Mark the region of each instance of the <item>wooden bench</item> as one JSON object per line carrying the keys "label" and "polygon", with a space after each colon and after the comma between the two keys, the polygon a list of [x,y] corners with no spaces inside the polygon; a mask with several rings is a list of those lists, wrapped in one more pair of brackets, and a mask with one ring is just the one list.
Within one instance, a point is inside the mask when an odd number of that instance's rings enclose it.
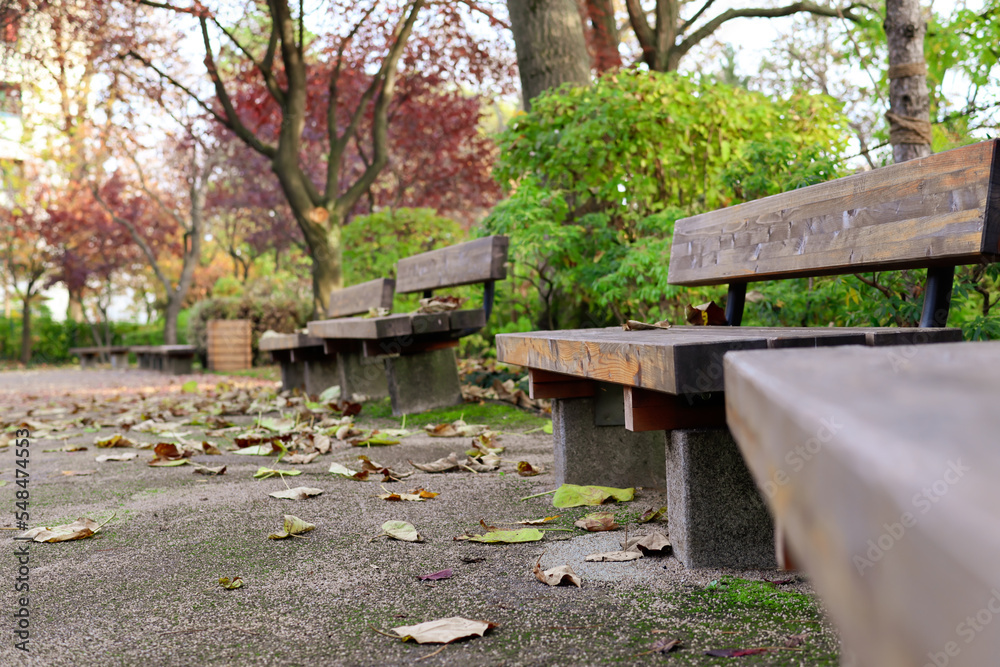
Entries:
{"label": "wooden bench", "polygon": [[161,345],[157,346],[130,346],[129,350],[136,355],[139,369],[160,371],[164,373],[178,375],[191,373],[196,350],[195,346],[189,345]]}
{"label": "wooden bench", "polygon": [[78,347],[69,349],[69,354],[78,356],[82,370],[94,367],[104,359],[109,359],[112,369],[128,368],[128,356],[129,348],[126,346],[102,346],[98,347]]}
{"label": "wooden bench", "polygon": [[[552,398],[557,482],[619,486],[668,484],[670,530],[675,554],[688,566],[773,567],[773,530],[767,509],[724,423],[722,355],[738,350],[855,344],[890,345],[960,341],[960,331],[945,328],[955,265],[996,260],[1000,250],[1000,188],[996,141],[989,141],[677,221],[669,267],[669,283],[680,285],[729,284],[725,327],[678,327],[656,331],[588,330],[498,335],[498,360],[529,367],[531,396]],[[929,268],[920,328],[737,328],[741,321],[747,284],[753,281],[919,267]]]}
{"label": "wooden bench", "polygon": [[[494,282],[505,278],[508,238],[500,236],[491,236],[409,257],[397,262],[395,288],[398,294],[420,293],[429,298],[435,290],[473,284],[484,284],[482,308],[431,313],[409,313],[370,318],[353,317],[308,322],[308,335],[322,341],[327,355],[348,353],[379,361],[375,368],[383,367],[394,414],[401,415],[461,403],[462,399],[454,352],[460,338],[479,331],[488,320],[494,299]],[[348,386],[358,380],[346,376],[369,371],[348,368],[343,372]]]}
{"label": "wooden bench", "polygon": [[728,423],[748,465],[762,490],[795,560],[809,576],[858,665],[997,665],[1000,646],[1000,452],[997,448],[996,410],[1000,391],[1000,341],[882,349],[848,348],[727,353],[724,364]]}
{"label": "wooden bench", "polygon": [[[328,355],[325,350],[323,340],[303,333],[267,335],[261,339],[259,345],[261,350],[270,352],[273,360],[281,364],[283,390],[298,388],[311,395],[318,395],[330,386],[340,385],[342,397],[349,399],[353,394],[363,394],[370,397],[383,397],[389,394],[382,359],[364,357],[359,346],[344,346]],[[395,287],[395,280],[382,278],[338,290],[331,295],[327,311],[328,318],[338,318],[367,313],[373,309],[391,309]]]}

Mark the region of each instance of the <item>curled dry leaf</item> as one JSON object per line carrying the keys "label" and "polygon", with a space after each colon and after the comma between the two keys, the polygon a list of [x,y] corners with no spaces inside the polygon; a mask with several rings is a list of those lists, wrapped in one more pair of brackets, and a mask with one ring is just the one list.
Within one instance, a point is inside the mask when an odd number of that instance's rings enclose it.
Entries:
{"label": "curled dry leaf", "polygon": [[[41,450],[44,452],[69,452],[86,451],[88,447],[80,445],[69,445],[69,444],[60,448],[45,450]],[[7,446],[4,444],[0,444],[0,448]]]}
{"label": "curled dry leaf", "polygon": [[202,449],[206,455],[221,455],[221,451],[214,444],[207,441],[202,441]]}
{"label": "curled dry leaf", "polygon": [[171,443],[160,442],[154,446],[154,459],[150,461],[149,466],[161,466],[159,467],[182,465],[187,463],[187,459],[191,457],[194,452]]}
{"label": "curled dry leaf", "polygon": [[572,584],[581,587],[582,583],[580,578],[572,569],[569,565],[558,566],[544,571],[541,570],[540,564],[541,556],[533,568],[533,572],[538,580],[550,586],[557,586],[564,583]]}
{"label": "curled dry leaf", "polygon": [[474,437],[482,435],[488,432],[488,426],[484,424],[468,424],[462,420],[457,420],[451,423],[429,424],[424,427],[425,432],[432,437]]}
{"label": "curled dry leaf", "polygon": [[405,641],[411,638],[419,644],[432,643],[439,643],[446,644],[464,638],[476,636],[483,636],[487,630],[496,627],[495,623],[471,620],[460,617],[451,617],[408,626],[393,627],[393,631]]}
{"label": "curled dry leaf", "polygon": [[630,539],[622,547],[627,551],[639,551],[645,554],[660,553],[671,548],[671,544],[668,538],[661,533],[654,533],[649,535],[637,537]]}
{"label": "curled dry leaf", "polygon": [[416,313],[427,314],[431,314],[456,310],[468,300],[464,297],[460,297],[441,295],[430,296],[419,300],[419,307]]}
{"label": "curled dry leaf", "polygon": [[612,552],[607,552],[591,554],[585,557],[585,561],[590,562],[624,562],[637,560],[643,557],[642,553],[635,551],[614,551]]}
{"label": "curled dry leaf", "polygon": [[191,463],[194,468],[193,473],[208,475],[221,475],[226,472],[227,466],[210,467],[195,463]]}
{"label": "curled dry leaf", "polygon": [[425,575],[417,576],[418,580],[427,581],[433,581],[447,579],[453,576],[453,569],[447,569]]}
{"label": "curled dry leaf", "polygon": [[404,473],[392,470],[382,465],[372,461],[365,455],[361,455],[357,457],[361,462],[362,472],[379,474],[383,475],[383,482],[399,481],[404,478],[413,475],[412,471]]}
{"label": "curled dry leaf", "polygon": [[36,542],[44,542],[53,543],[88,538],[100,530],[102,524],[85,517],[81,517],[71,524],[65,524],[52,527],[38,527],[27,531],[21,535],[19,539],[31,539]]}
{"label": "curled dry leaf", "polygon": [[223,588],[228,590],[232,590],[237,589],[242,587],[243,581],[241,577],[237,576],[231,579],[228,577],[223,577],[219,579],[219,585]]}
{"label": "curled dry leaf", "polygon": [[553,497],[553,506],[560,508],[593,505],[599,505],[610,500],[622,502],[631,501],[634,497],[634,488],[617,488],[597,486],[582,486],[570,484],[563,484],[556,491]]}
{"label": "curled dry leaf", "polygon": [[284,515],[284,527],[281,532],[268,535],[268,539],[284,539],[293,536],[300,536],[304,533],[311,531],[317,527],[313,524],[305,521],[293,515]]}
{"label": "curled dry leaf", "polygon": [[418,488],[410,490],[406,493],[393,493],[379,494],[378,497],[388,501],[421,501],[433,499],[440,493],[430,492],[422,488]]}
{"label": "curled dry leaf", "polygon": [[768,647],[760,647],[758,648],[741,649],[735,648],[715,649],[704,652],[704,655],[715,657],[742,657],[751,655],[755,655],[767,652],[771,649]]}
{"label": "curled dry leaf", "polygon": [[516,523],[522,525],[542,525],[546,523],[551,522],[562,515],[555,515],[553,516],[545,517],[540,519],[520,521]]}
{"label": "curled dry leaf", "polygon": [[687,305],[687,319],[688,323],[693,325],[714,326],[727,326],[728,322],[725,315],[725,310],[720,307],[712,301],[698,305]]}
{"label": "curled dry leaf", "polygon": [[74,470],[61,471],[61,474],[65,476],[85,476],[94,474],[97,472],[96,468],[91,470],[76,471]]}
{"label": "curled dry leaf", "polygon": [[575,526],[591,532],[596,532],[614,530],[621,527],[616,523],[613,512],[601,512],[588,514],[582,518],[574,522]]}
{"label": "curled dry leaf", "polygon": [[100,448],[125,447],[131,447],[135,444],[131,440],[119,434],[116,434],[106,438],[95,437],[94,442],[95,445]]}
{"label": "curled dry leaf", "polygon": [[287,490],[269,493],[269,496],[280,499],[285,499],[300,500],[319,495],[323,493],[322,489],[307,487],[297,487]]}
{"label": "curled dry leaf", "polygon": [[667,506],[663,506],[655,510],[651,508],[644,513],[638,520],[638,523],[645,523],[663,520],[666,515],[668,508]]}
{"label": "curled dry leaf", "polygon": [[391,520],[384,523],[382,526],[383,533],[375,537],[387,536],[394,539],[410,542],[419,542],[423,541],[423,537],[419,534],[413,525],[403,521],[395,521]]}
{"label": "curled dry leaf", "polygon": [[296,454],[285,458],[284,461],[289,464],[307,464],[311,462],[320,455],[320,451],[315,451],[309,454]]}
{"label": "curled dry leaf", "polygon": [[650,647],[649,650],[639,655],[647,655],[653,653],[667,654],[681,647],[681,640],[674,638],[669,638],[665,637],[653,643]]}
{"label": "curled dry leaf", "polygon": [[654,323],[646,323],[634,320],[627,320],[622,326],[623,330],[628,331],[654,330],[659,329],[669,329],[672,325],[665,320]]}
{"label": "curled dry leaf", "polygon": [[102,463],[110,461],[129,461],[137,458],[139,453],[133,452],[128,452],[128,453],[105,455],[100,455],[94,458],[97,463]]}
{"label": "curled dry leaf", "polygon": [[517,464],[517,469],[518,475],[526,477],[540,475],[545,469],[541,466],[534,466],[526,461],[519,461]]}

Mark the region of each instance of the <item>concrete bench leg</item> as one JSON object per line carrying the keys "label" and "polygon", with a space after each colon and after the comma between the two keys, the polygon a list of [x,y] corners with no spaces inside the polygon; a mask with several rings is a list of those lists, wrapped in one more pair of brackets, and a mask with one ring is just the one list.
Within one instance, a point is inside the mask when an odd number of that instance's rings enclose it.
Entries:
{"label": "concrete bench leg", "polygon": [[668,523],[674,554],[687,568],[718,567],[771,569],[776,567],[772,521],[764,501],[728,429],[671,430],[667,450]]}
{"label": "concrete bench leg", "polygon": [[[623,412],[619,422],[612,425],[598,425],[599,420],[618,422],[618,418],[599,419],[595,398],[573,398],[569,399],[554,399],[552,412],[556,484],[596,485],[623,488],[638,486],[661,487],[666,486],[666,467],[665,458],[666,440],[664,431],[635,433],[625,430]],[[621,397],[621,387],[610,390]],[[623,399],[618,397],[618,406],[623,406]],[[614,396],[607,403],[613,404]]]}
{"label": "concrete bench leg", "polygon": [[463,400],[460,387],[456,362],[453,347],[431,351],[385,358],[388,382],[388,388],[393,410],[393,415],[397,416],[422,412],[436,408],[460,404]]}
{"label": "concrete bench leg", "polygon": [[110,360],[112,369],[124,369],[128,368],[128,353],[110,353]]}
{"label": "concrete bench leg", "polygon": [[96,361],[94,357],[90,355],[79,355],[81,369],[87,369],[96,366]]}
{"label": "concrete bench leg", "polygon": [[331,355],[302,361],[304,377],[303,383],[305,392],[311,395],[318,395],[330,387],[342,384],[340,370],[337,357]]}
{"label": "concrete bench leg", "polygon": [[353,395],[360,394],[373,398],[383,398],[390,394],[386,373],[386,356],[365,357],[361,352],[341,352],[336,355],[340,373],[341,399],[350,400]]}
{"label": "concrete bench leg", "polygon": [[187,356],[164,356],[162,359],[162,371],[167,374],[179,375],[192,373],[193,357]]}
{"label": "concrete bench leg", "polygon": [[305,363],[300,361],[294,362],[287,360],[280,361],[281,373],[282,390],[287,391],[305,388]]}

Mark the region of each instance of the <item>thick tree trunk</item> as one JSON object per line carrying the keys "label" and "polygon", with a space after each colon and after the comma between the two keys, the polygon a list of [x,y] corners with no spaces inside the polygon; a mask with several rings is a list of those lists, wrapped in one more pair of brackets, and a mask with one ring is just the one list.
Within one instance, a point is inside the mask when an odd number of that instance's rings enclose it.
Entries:
{"label": "thick tree trunk", "polygon": [[890,126],[890,141],[893,147],[894,163],[931,155],[931,126],[929,120],[929,98],[926,77],[927,72],[924,57],[924,40],[926,25],[918,0],[887,0],[884,28],[887,37],[889,54],[889,79],[890,109],[886,116]]}
{"label": "thick tree trunk", "polygon": [[80,292],[73,290],[69,290],[68,293],[67,319],[76,322],[80,322],[84,321],[82,301],[82,295]]}
{"label": "thick tree trunk", "polygon": [[508,0],[507,4],[515,43],[522,90],[522,97],[525,109],[530,109],[530,101],[540,93],[567,82],[585,85],[590,83],[590,57],[587,47],[580,13],[574,0]]}
{"label": "thick tree trunk", "polygon": [[29,297],[22,300],[22,329],[21,352],[21,363],[27,365],[31,359],[32,353],[31,307],[31,301]]}
{"label": "thick tree trunk", "polygon": [[300,224],[305,234],[312,261],[313,293],[313,318],[325,319],[331,295],[343,287],[342,255],[343,251],[341,240],[342,236],[342,224],[339,218],[331,216],[326,225]]}
{"label": "thick tree trunk", "polygon": [[181,309],[182,299],[175,296],[168,297],[167,305],[164,310],[165,321],[164,328],[164,343],[168,345],[173,345],[177,344],[177,330],[179,313]]}

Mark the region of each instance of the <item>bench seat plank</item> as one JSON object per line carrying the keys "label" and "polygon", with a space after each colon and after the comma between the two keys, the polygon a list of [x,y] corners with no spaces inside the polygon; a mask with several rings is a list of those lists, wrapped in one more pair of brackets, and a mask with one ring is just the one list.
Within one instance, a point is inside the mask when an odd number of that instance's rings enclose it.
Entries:
{"label": "bench seat plank", "polygon": [[975,620],[1000,614],[1000,450],[995,446],[997,399],[1000,394],[1000,342],[976,342],[888,349],[851,348],[734,353],[725,359],[726,400],[729,425],[799,564],[805,569],[861,666],[944,664],[961,652],[954,664],[994,665],[1000,650],[1000,634],[989,625],[984,632],[974,632]]}
{"label": "bench seat plank", "polygon": [[486,318],[483,309],[426,314],[422,313],[411,313],[372,318],[342,318],[334,320],[312,321],[308,323],[309,336],[315,339],[338,340],[373,340],[392,339],[463,330],[469,328],[478,328],[485,325]]}
{"label": "bench seat plank", "polygon": [[259,349],[262,351],[273,351],[297,349],[307,347],[315,347],[324,345],[322,340],[302,333],[292,333],[290,334],[281,334],[262,337],[259,342]]}
{"label": "bench seat plank", "polygon": [[880,344],[908,344],[914,342],[951,342],[961,340],[961,331],[957,329],[859,327],[855,328],[813,327],[794,328],[679,326],[657,331],[624,331],[619,328],[612,328],[501,334],[496,337],[498,361],[576,377],[676,394],[687,394],[723,391],[721,359],[726,352],[738,350],[854,344],[858,345],[873,344],[876,337]]}

